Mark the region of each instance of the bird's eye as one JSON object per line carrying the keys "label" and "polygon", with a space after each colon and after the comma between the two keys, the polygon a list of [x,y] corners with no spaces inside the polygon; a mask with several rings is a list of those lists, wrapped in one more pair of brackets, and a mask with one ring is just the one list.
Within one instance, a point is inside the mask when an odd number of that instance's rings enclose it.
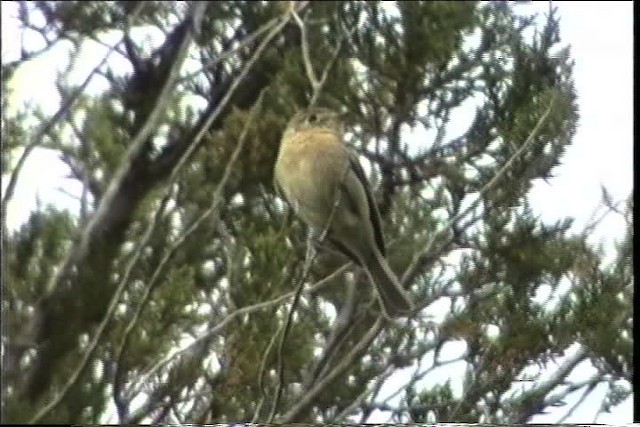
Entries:
{"label": "bird's eye", "polygon": [[308,118],[308,123],[312,124],[316,122],[317,122],[318,118],[319,117],[315,114],[310,114]]}

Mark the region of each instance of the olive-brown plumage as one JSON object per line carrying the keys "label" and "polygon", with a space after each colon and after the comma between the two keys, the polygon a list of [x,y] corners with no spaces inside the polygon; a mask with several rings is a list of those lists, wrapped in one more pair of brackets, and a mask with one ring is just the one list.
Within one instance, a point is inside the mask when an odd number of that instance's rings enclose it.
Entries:
{"label": "olive-brown plumage", "polygon": [[364,268],[377,289],[383,311],[387,317],[395,317],[412,313],[413,305],[386,261],[384,242],[378,210],[370,192],[365,175],[356,157],[343,143],[342,128],[337,112],[322,108],[314,108],[298,113],[291,119],[284,133],[275,167],[275,180],[289,202],[304,222],[317,232],[327,231],[326,238],[356,263]]}

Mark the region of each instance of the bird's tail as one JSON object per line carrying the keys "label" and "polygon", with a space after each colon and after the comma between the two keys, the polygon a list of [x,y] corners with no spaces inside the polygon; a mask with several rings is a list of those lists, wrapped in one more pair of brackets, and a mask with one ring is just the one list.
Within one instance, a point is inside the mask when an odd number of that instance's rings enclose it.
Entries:
{"label": "bird's tail", "polygon": [[414,306],[410,299],[402,287],[397,277],[393,272],[382,254],[376,250],[375,255],[370,262],[366,262],[366,268],[376,288],[383,311],[387,317],[399,317],[410,314],[414,310]]}

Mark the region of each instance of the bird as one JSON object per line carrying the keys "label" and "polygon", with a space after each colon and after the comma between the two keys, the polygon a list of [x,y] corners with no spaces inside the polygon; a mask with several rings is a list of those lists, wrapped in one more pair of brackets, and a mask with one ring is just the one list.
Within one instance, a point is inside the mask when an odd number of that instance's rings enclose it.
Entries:
{"label": "bird", "polygon": [[388,319],[411,315],[414,310],[414,305],[385,259],[385,245],[378,208],[374,200],[365,174],[354,152],[349,149],[344,142],[341,115],[335,111],[324,107],[311,107],[294,114],[285,128],[274,168],[274,178],[276,187],[296,213],[315,233],[319,233],[336,248],[364,270],[375,287],[383,314]]}

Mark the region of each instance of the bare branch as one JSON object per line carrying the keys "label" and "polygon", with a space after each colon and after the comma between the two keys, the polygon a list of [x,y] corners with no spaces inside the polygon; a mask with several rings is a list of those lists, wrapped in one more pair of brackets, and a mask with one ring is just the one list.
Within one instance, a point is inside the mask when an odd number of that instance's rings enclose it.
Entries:
{"label": "bare branch", "polygon": [[[25,148],[17,163],[15,168],[11,176],[1,203],[1,207],[2,217],[5,217],[7,206],[13,195],[18,178],[27,159],[31,153],[44,139],[44,138],[61,119],[70,112],[71,108],[80,95],[86,88],[94,76],[107,61],[113,52],[123,41],[123,39],[110,48],[100,62],[88,75],[80,86],[73,91],[72,95],[62,102],[59,108],[56,112],[48,121],[44,123],[36,133],[29,144]],[[129,18],[132,22],[136,19],[145,3],[141,1],[134,12]]]}
{"label": "bare branch", "polygon": [[[496,174],[479,192],[478,198],[466,209],[453,217],[448,222],[440,231],[435,233],[428,242],[423,250],[414,257],[403,278],[404,279],[411,276],[418,267],[420,258],[426,255],[431,249],[438,235],[449,228],[459,219],[464,217],[476,208],[482,199],[482,195],[494,187],[495,185],[511,166],[515,161],[533,142],[537,134],[546,120],[552,109],[557,95],[555,93],[552,99],[551,99],[547,108],[540,118],[523,144],[499,170]],[[469,388],[466,389],[451,415],[452,420],[455,418],[465,399]],[[487,354],[495,342],[493,340],[487,348],[485,354]],[[480,367],[477,371],[481,371],[485,359],[480,359]]]}
{"label": "bare branch", "polygon": [[263,34],[275,26],[281,18],[277,17],[270,20],[239,42],[236,46],[229,50],[223,52],[213,60],[207,62],[198,70],[188,73],[183,77],[179,79],[179,83],[183,83],[192,79],[206,70],[211,69],[223,61],[233,56],[237,52],[259,38]]}
{"label": "bare branch", "polygon": [[[80,241],[68,254],[61,267],[52,278],[47,287],[49,293],[53,290],[75,262],[86,249],[89,243],[90,236],[94,234],[104,216],[108,215],[108,209],[117,190],[132,164],[132,160],[142,148],[143,143],[151,133],[164,110],[177,75],[184,59],[191,40],[191,36],[186,36],[171,70],[170,75],[149,118],[133,141],[124,161],[111,182],[97,210],[88,223]],[[121,294],[124,290],[124,286],[121,286],[114,295],[107,311],[92,341],[84,355],[78,368],[71,376],[61,391],[50,403],[46,405],[32,418],[31,423],[37,423],[48,413],[58,405],[79,377],[90,358],[117,305]]]}
{"label": "bare branch", "polygon": [[79,242],[72,248],[56,273],[51,279],[47,286],[47,291],[52,292],[63,278],[67,275],[72,266],[86,253],[91,241],[98,232],[105,217],[109,215],[115,198],[125,179],[133,165],[133,161],[139,154],[145,142],[154,131],[165,110],[177,79],[178,74],[192,40],[192,36],[188,33],[183,39],[171,68],[169,75],[148,118],[132,141],[124,158],[114,175],[101,200],[95,213],[91,216]]}
{"label": "bare branch", "polygon": [[291,12],[301,32],[301,43],[302,55],[304,66],[312,91],[312,95],[309,103],[309,107],[315,105],[318,99],[330,71],[338,57],[342,48],[344,40],[351,36],[357,27],[355,26],[345,31],[339,40],[331,58],[327,63],[319,80],[315,72],[310,58],[308,37],[306,23],[302,20],[297,12],[293,7],[294,2],[291,2]]}
{"label": "bare branch", "polygon": [[358,407],[362,404],[362,402],[370,396],[376,396],[382,386],[386,381],[394,372],[392,369],[387,369],[385,372],[378,376],[373,386],[367,388],[350,403],[347,407],[334,417],[328,421],[328,423],[335,424],[344,423],[346,417],[355,412]]}
{"label": "bare branch", "polygon": [[380,332],[382,330],[385,320],[383,316],[379,315],[376,321],[362,338],[352,349],[335,367],[335,368],[319,381],[298,400],[284,415],[277,420],[278,423],[290,423],[297,419],[300,415],[326,387],[346,371],[353,363],[355,359],[361,355]]}
{"label": "bare branch", "polygon": [[315,92],[320,83],[317,78],[310,59],[309,50],[309,45],[308,41],[306,24],[302,20],[297,12],[294,7],[295,3],[293,0],[290,4],[291,8],[290,7],[291,13],[299,28],[301,33],[301,43],[302,55],[306,73],[312,88]]}
{"label": "bare branch", "polygon": [[[311,269],[314,260],[317,254],[309,239],[307,247],[307,252],[303,272],[299,279],[299,283],[285,323],[277,355],[278,361],[279,380],[277,386],[271,412],[268,418],[269,423],[273,422],[278,408],[284,382],[284,359],[283,357],[284,345],[289,332],[294,312],[299,302],[303,289],[305,281]],[[329,229],[333,221],[333,218],[340,202],[340,191],[338,187],[335,188],[334,202],[325,226],[319,237],[319,242],[323,242],[326,237]],[[342,173],[341,181],[344,180],[351,167],[348,162]]]}
{"label": "bare branch", "polygon": [[[224,319],[208,330],[201,336],[183,348],[155,363],[138,381],[139,384],[145,384],[153,374],[171,361],[205,340],[220,333],[231,321],[240,316],[275,306],[295,295],[295,291],[291,291],[271,300],[240,308],[227,315]],[[307,289],[302,293],[306,294],[315,292],[327,285],[336,277],[344,272],[349,266],[349,264],[345,264],[326,277]],[[139,390],[131,394],[135,396],[141,392]]]}
{"label": "bare branch", "polygon": [[[182,235],[177,238],[170,248],[166,250],[161,260],[156,267],[146,287],[145,292],[138,305],[136,312],[125,329],[122,339],[118,348],[116,360],[118,361],[114,381],[114,396],[119,396],[118,392],[121,388],[121,378],[122,359],[128,339],[153,291],[156,287],[162,271],[177,250],[205,219],[209,217],[218,207],[222,200],[222,194],[236,162],[244,146],[247,134],[256,112],[261,106],[264,90],[256,102],[246,122],[236,147],[226,167],[222,177],[213,195],[211,206],[197,219],[192,223]],[[161,217],[165,207],[171,197],[173,186],[184,163],[182,160],[173,172],[169,181],[165,195],[152,221],[145,232],[127,266],[121,282],[117,288],[122,289],[128,284],[130,275],[146,244],[152,235]],[[190,153],[186,152],[181,160],[185,159]]]}
{"label": "bare branch", "polygon": [[450,229],[451,226],[474,210],[480,204],[483,195],[494,187],[515,161],[535,140],[535,138],[552,110],[557,95],[555,93],[546,109],[525,141],[520,147],[485,186],[479,192],[477,199],[466,209],[453,217],[438,231],[434,233],[426,243],[424,249],[415,254],[409,266],[403,276],[401,282],[405,283],[416,274],[422,259],[428,256],[432,251],[432,247],[437,238],[445,231]]}
{"label": "bare branch", "polygon": [[595,377],[590,380],[586,386],[584,391],[582,395],[578,400],[562,418],[558,420],[557,424],[563,424],[567,418],[568,418],[574,413],[575,409],[579,407],[584,401],[595,389],[599,382],[599,378]]}
{"label": "bare branch", "polygon": [[568,358],[555,373],[551,377],[535,386],[519,397],[514,405],[515,409],[512,413],[508,415],[509,423],[519,424],[524,423],[534,414],[538,411],[538,408],[546,406],[544,402],[544,398],[550,391],[564,380],[579,363],[586,359],[587,355],[587,349],[581,346],[572,356]]}

